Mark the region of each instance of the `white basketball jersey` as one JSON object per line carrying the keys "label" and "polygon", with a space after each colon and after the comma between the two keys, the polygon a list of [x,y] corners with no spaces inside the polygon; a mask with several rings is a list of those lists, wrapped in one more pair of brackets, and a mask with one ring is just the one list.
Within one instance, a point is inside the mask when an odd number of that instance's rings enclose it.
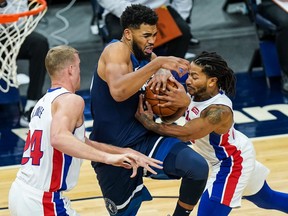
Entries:
{"label": "white basketball jersey", "polygon": [[[241,149],[245,148],[247,144],[251,146],[250,142],[246,136],[234,128],[234,124],[226,134],[220,135],[212,132],[203,138],[191,141],[193,144],[193,148],[207,159],[212,165],[217,163],[222,160],[232,155],[232,154],[236,157],[240,156]],[[232,111],[232,103],[230,99],[222,92],[206,101],[198,102],[193,101],[193,98],[186,112],[186,121],[192,120],[192,119],[200,117],[201,112],[210,105],[215,104],[223,105],[228,106]]]}
{"label": "white basketball jersey", "polygon": [[[29,185],[37,189],[48,192],[63,191],[67,191],[73,188],[77,183],[82,160],[65,154],[53,148],[50,141],[50,129],[52,117],[51,114],[51,105],[55,98],[62,94],[69,94],[70,92],[63,88],[58,88],[54,89],[49,89],[45,95],[39,100],[32,111],[31,120],[25,146],[20,169],[16,177]],[[80,127],[74,129],[74,136],[84,142],[85,129],[84,124]],[[70,107],[66,108],[70,110]]]}

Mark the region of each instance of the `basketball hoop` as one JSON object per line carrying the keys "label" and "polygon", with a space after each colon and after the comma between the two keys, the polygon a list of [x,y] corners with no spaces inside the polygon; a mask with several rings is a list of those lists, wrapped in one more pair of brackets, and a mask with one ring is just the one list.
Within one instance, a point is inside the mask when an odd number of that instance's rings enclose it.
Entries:
{"label": "basketball hoop", "polygon": [[[6,2],[8,2],[7,9],[3,9],[4,13],[0,14],[0,90],[5,93],[8,92],[10,87],[14,87],[18,88],[17,75],[17,67],[16,60],[21,46],[25,39],[36,27],[41,18],[43,17],[47,10],[47,5],[45,0],[35,0],[29,1],[28,6],[26,0],[11,0]],[[23,2],[27,6],[23,8],[20,4],[23,6]],[[13,12],[10,12],[12,7],[13,7]]]}

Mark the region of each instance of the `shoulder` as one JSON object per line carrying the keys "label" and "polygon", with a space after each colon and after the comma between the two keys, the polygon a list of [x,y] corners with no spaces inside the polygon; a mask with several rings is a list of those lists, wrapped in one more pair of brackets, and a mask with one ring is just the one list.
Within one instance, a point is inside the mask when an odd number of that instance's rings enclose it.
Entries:
{"label": "shoulder", "polygon": [[206,118],[208,119],[210,123],[215,124],[222,123],[231,118],[232,114],[233,114],[231,110],[228,106],[220,104],[212,104],[205,108],[201,113],[201,117]]}
{"label": "shoulder", "polygon": [[77,108],[83,109],[85,102],[84,104],[84,99],[80,96],[76,94],[72,93],[65,93],[56,98],[54,102],[52,103],[55,104],[57,106],[63,107],[63,106],[70,109],[79,109]]}
{"label": "shoulder", "polygon": [[128,52],[130,54],[131,52],[127,45],[126,45],[122,42],[121,41],[117,41],[117,42],[110,43],[105,47],[103,52],[108,52],[115,53],[115,51],[117,51],[121,52],[122,55],[122,52]]}
{"label": "shoulder", "polygon": [[106,62],[116,61],[120,58],[122,62],[124,58],[126,60],[130,59],[131,51],[128,47],[128,46],[123,43],[119,41],[120,42],[116,42],[108,44],[104,49],[100,57],[100,58]]}

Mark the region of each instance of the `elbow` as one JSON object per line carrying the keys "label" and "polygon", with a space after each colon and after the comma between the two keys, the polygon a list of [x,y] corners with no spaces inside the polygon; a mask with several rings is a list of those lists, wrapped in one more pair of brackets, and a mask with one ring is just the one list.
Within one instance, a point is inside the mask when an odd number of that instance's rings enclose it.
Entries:
{"label": "elbow", "polygon": [[119,95],[120,96],[113,95],[115,96],[112,96],[115,101],[118,102],[122,102],[127,99],[125,99],[125,98]]}
{"label": "elbow", "polygon": [[188,142],[192,140],[188,137],[180,137],[182,136],[176,138],[180,139],[182,142]]}
{"label": "elbow", "polygon": [[58,149],[59,147],[60,141],[60,137],[56,135],[51,135],[50,138],[50,143],[53,148]]}
{"label": "elbow", "polygon": [[128,91],[123,90],[119,90],[117,91],[112,91],[110,92],[113,99],[117,102],[122,102],[128,99],[129,97],[127,94],[126,96],[127,92]]}

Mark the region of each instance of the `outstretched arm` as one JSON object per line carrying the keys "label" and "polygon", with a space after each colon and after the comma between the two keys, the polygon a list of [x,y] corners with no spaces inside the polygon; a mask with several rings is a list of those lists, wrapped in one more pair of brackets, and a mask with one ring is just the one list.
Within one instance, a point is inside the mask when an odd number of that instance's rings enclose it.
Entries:
{"label": "outstretched arm", "polygon": [[[141,153],[130,148],[122,148],[115,146],[110,145],[103,143],[93,141],[86,138],[86,143],[96,149],[112,154],[124,154],[129,155],[130,158],[134,160],[137,165],[143,167],[153,174],[157,174],[156,173],[151,167],[156,167],[154,168],[162,169],[162,166],[159,166],[163,163],[161,161],[151,158]],[[133,170],[133,173],[131,177],[136,175],[137,170]]]}
{"label": "outstretched arm", "polygon": [[[83,123],[83,116],[84,102],[82,98],[74,94],[64,94],[55,99],[52,105],[52,113],[51,132],[50,136],[51,140],[51,145],[56,149],[64,153],[74,157],[110,164],[116,166],[120,166],[129,169],[133,169],[132,178],[136,175],[138,166],[142,166],[153,173],[156,173],[149,167],[152,166],[162,168],[157,164],[161,164],[161,162],[154,159],[148,158],[147,156],[132,152],[118,152],[118,154],[112,154],[111,155],[112,151],[105,152],[100,149],[98,149],[94,146],[88,145],[75,137],[72,133],[75,128],[81,126]],[[67,107],[73,107],[73,109],[67,109]]]}
{"label": "outstretched arm", "polygon": [[146,105],[148,109],[145,111],[139,99],[139,104],[138,109],[135,116],[144,126],[144,127],[161,135],[167,136],[171,136],[176,137],[184,141],[195,140],[203,137],[214,131],[216,133],[222,134],[228,131],[231,126],[233,122],[232,113],[229,107],[222,105],[211,105],[202,112],[200,117],[189,121],[183,126],[172,124],[158,123],[154,122],[153,117],[153,112],[151,107],[148,102]]}

